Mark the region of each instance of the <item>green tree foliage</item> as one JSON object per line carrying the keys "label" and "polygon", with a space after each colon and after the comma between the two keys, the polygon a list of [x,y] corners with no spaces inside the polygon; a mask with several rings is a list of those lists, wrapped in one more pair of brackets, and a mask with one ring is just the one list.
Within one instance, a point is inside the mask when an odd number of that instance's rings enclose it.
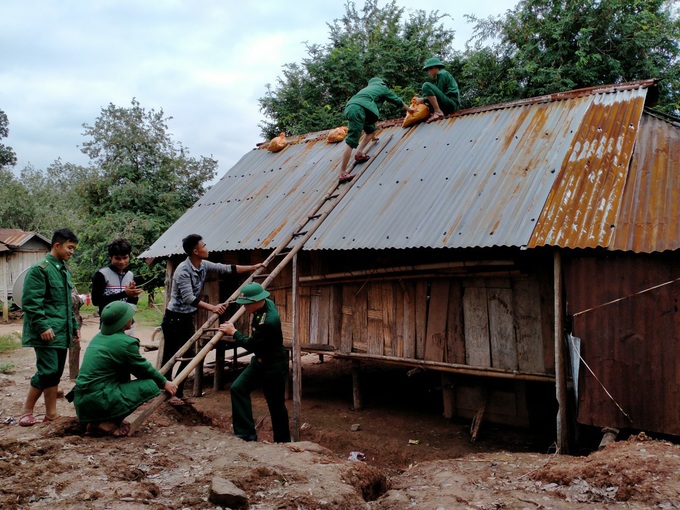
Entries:
{"label": "green tree foliage", "polygon": [[[485,20],[470,18],[476,25],[476,41],[492,40],[498,41],[490,48],[478,45],[466,52],[461,81],[473,93],[468,93],[468,104],[481,104],[530,97],[573,89],[653,78],[660,78],[660,106],[669,113],[679,110],[680,46],[680,20],[675,9],[676,1],[660,0],[523,0],[504,16]],[[488,80],[495,75],[496,81]]]}
{"label": "green tree foliage", "polygon": [[10,169],[0,166],[0,182],[3,184],[0,187],[0,228],[16,228],[24,230],[31,230],[34,214],[34,207],[27,187],[19,180],[18,180]]}
{"label": "green tree foliage", "polygon": [[84,204],[78,189],[78,184],[92,176],[95,170],[68,163],[63,163],[58,159],[44,171],[37,170],[30,165],[26,166],[21,172],[20,181],[28,191],[28,197],[24,203],[30,206],[32,216],[27,230],[37,231],[49,239],[54,230],[65,226],[77,232],[85,222],[82,213]]}
{"label": "green tree foliage", "polygon": [[[347,2],[345,16],[329,25],[329,42],[325,45],[307,44],[308,57],[301,63],[286,64],[275,90],[268,84],[266,96],[259,100],[261,110],[269,120],[261,124],[263,137],[270,138],[283,131],[293,135],[337,127],[343,122],[342,111],[348,99],[366,84],[372,76],[383,77],[390,87],[407,102],[419,92],[421,84],[427,77],[421,69],[424,61],[435,55],[445,61],[450,60],[454,54],[452,47],[455,32],[445,28],[440,21],[449,15],[417,10],[408,14],[393,1],[380,9],[377,0],[367,0],[362,8],[358,10],[354,2]],[[386,104],[383,112],[386,118],[398,117],[402,113],[399,109]]]}
{"label": "green tree foliage", "polygon": [[[16,155],[12,148],[3,144],[0,144],[0,168],[8,166],[12,166],[16,165],[17,159]],[[2,110],[0,110],[0,140],[9,136],[9,121],[6,113]]]}
{"label": "green tree foliage", "polygon": [[[77,235],[82,239],[75,258],[77,267],[74,272],[78,281],[89,280],[97,269],[109,263],[106,246],[116,237],[124,237],[130,240],[137,254],[149,246],[204,193],[206,183],[216,176],[217,161],[203,157],[197,160],[189,156],[189,151],[171,138],[163,111],[145,110],[134,98],[129,109],[111,105],[103,109],[93,125],[84,125],[84,135],[90,138],[80,148],[91,159],[92,169],[82,171],[70,185],[80,197],[84,221]],[[130,267],[145,282],[150,281],[145,288],[150,291],[163,284],[164,268],[158,267],[151,269],[140,260],[133,260]]]}

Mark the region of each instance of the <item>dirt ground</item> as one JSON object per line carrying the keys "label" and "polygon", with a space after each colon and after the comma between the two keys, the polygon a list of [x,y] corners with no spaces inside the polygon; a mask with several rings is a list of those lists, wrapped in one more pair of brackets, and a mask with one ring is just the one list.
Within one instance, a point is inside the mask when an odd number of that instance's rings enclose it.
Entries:
{"label": "dirt ground", "polygon": [[[245,492],[251,509],[365,509],[370,510],[425,509],[527,509],[680,508],[680,445],[637,434],[580,457],[555,455],[552,439],[511,428],[482,424],[477,442],[470,442],[470,421],[443,419],[435,378],[425,373],[408,378],[405,368],[369,365],[364,368],[364,410],[352,411],[351,363],[327,356],[322,363],[316,355],[303,356],[301,427],[301,441],[287,445],[271,444],[271,426],[262,394],[253,394],[254,418],[263,419],[256,444],[232,438],[229,392],[214,392],[207,376],[203,396],[178,409],[163,403],[134,436],[123,438],[94,438],[84,435],[77,422],[72,404],[59,399],[60,420],[25,428],[17,425],[35,361],[32,349],[21,349],[0,355],[0,363],[14,362],[14,373],[0,375],[0,508],[131,509],[205,509],[222,508],[209,500],[215,477],[229,480]],[[83,331],[83,352],[97,329],[97,318],[87,317]],[[0,323],[0,334],[20,330],[21,322]],[[151,342],[152,327],[136,329],[143,344]],[[67,391],[73,386],[66,372],[60,387]],[[363,461],[347,460],[355,451],[366,457]],[[36,416],[45,411],[41,399],[36,409]],[[144,354],[154,363],[155,350]]]}

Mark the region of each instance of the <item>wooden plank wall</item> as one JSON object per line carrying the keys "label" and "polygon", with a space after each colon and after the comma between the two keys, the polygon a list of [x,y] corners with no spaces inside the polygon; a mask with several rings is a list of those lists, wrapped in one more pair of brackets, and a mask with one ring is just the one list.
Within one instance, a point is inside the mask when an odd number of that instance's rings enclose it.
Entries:
{"label": "wooden plank wall", "polygon": [[[300,342],[332,345],[340,352],[354,352],[467,365],[484,368],[497,368],[539,374],[554,374],[551,324],[544,325],[553,318],[549,311],[553,298],[544,294],[546,287],[535,276],[485,278],[442,278],[351,282],[300,286]],[[293,313],[285,306],[278,306],[284,325],[284,338],[291,340],[290,323]]]}

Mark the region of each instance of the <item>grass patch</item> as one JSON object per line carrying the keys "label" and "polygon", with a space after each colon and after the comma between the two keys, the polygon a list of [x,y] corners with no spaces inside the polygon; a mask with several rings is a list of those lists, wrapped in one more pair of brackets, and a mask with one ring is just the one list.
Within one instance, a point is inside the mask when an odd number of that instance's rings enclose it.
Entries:
{"label": "grass patch", "polygon": [[13,373],[15,368],[15,367],[14,363],[10,362],[0,362],[0,374],[6,374]]}
{"label": "grass patch", "polygon": [[17,349],[21,347],[21,334],[17,332],[13,332],[9,334],[0,335],[0,352],[4,352],[13,350]]}
{"label": "grass patch", "polygon": [[[137,311],[134,316],[136,324],[143,326],[151,326],[155,327],[160,325],[163,317],[164,294],[160,291],[155,293],[156,303],[155,307],[149,309],[148,302],[148,293],[144,292],[139,296],[139,300],[137,304]],[[98,307],[91,305],[84,305],[80,308],[81,314],[93,314],[98,311]]]}

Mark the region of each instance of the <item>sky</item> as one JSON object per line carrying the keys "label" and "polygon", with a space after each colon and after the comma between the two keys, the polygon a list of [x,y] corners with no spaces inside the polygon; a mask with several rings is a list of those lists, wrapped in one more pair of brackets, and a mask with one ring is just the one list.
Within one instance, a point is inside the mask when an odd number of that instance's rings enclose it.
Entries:
{"label": "sky", "polygon": [[[203,156],[218,160],[218,179],[261,141],[259,99],[265,95],[267,83],[275,87],[286,63],[300,63],[307,54],[305,43],[325,44],[328,40],[328,25],[345,14],[345,1],[299,0],[295,2],[256,0],[245,6],[226,0],[1,0],[2,14],[0,21],[0,108],[9,118],[9,136],[0,143],[12,147],[18,158],[15,173],[29,164],[42,171],[59,158],[64,163],[87,165],[90,161],[79,149],[85,140],[83,124],[92,125],[108,104],[130,108],[134,97],[145,110],[162,111],[168,118],[168,133],[197,159]],[[408,10],[437,11],[451,15],[442,24],[456,32],[455,48],[461,50],[472,34],[472,26],[463,18],[466,13],[482,18],[500,15],[515,6],[518,0],[477,0],[471,3],[446,0],[397,0],[397,5]],[[364,4],[363,0],[354,1],[358,11]],[[385,7],[387,0],[380,0],[378,6]]]}

